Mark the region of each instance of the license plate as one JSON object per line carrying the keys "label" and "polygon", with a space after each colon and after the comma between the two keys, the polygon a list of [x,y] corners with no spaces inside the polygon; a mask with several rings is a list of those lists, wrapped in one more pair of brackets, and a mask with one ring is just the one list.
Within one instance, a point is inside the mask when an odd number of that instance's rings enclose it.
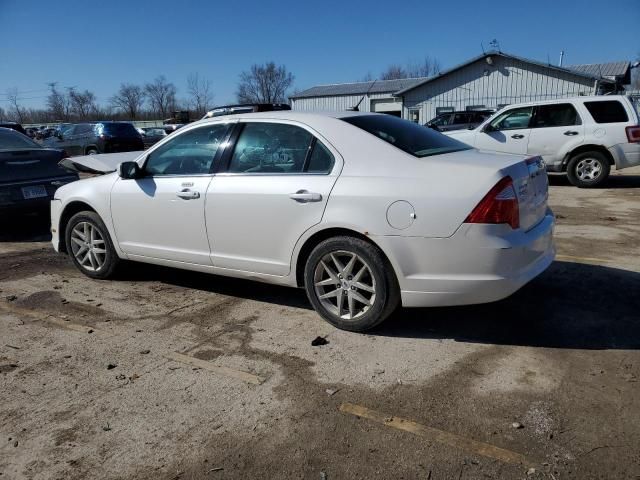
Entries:
{"label": "license plate", "polygon": [[24,199],[28,199],[39,198],[48,196],[45,186],[39,185],[41,186],[36,186],[22,187],[22,192]]}

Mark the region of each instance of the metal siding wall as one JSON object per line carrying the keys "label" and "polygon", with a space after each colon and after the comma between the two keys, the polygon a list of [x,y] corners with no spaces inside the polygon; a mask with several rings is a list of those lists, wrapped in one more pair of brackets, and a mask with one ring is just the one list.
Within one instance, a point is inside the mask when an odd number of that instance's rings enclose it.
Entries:
{"label": "metal siding wall", "polygon": [[[292,110],[299,111],[344,111],[355,106],[362,99],[363,95],[343,95],[339,96],[333,96],[291,99]],[[383,99],[393,100],[395,97],[388,93],[377,93],[375,94],[366,95],[360,104],[359,109],[362,112],[370,112],[371,100]]]}
{"label": "metal siding wall", "polygon": [[408,118],[409,108],[419,107],[421,111],[421,122],[425,122],[436,116],[436,107],[452,106],[457,110],[463,110],[470,105],[483,105],[493,109],[499,104],[508,104],[568,97],[593,93],[593,81],[589,79],[508,58],[493,56],[493,66],[488,65],[484,59],[427,84],[408,92],[404,99],[403,117]]}

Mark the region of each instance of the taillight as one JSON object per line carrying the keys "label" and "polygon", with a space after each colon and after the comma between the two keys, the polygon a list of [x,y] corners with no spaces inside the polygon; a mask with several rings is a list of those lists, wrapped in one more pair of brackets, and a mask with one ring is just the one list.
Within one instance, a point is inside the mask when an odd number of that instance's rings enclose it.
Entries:
{"label": "taillight", "polygon": [[519,228],[519,206],[516,194],[511,177],[507,176],[499,181],[478,204],[467,218],[464,223],[495,224],[508,224],[514,229]]}
{"label": "taillight", "polygon": [[625,129],[627,137],[629,143],[633,143],[640,142],[640,126],[629,126],[625,128]]}

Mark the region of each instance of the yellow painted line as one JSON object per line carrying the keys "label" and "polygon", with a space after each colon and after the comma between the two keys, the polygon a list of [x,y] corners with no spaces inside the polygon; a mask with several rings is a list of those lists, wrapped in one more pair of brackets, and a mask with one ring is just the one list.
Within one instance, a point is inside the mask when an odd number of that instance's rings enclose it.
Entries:
{"label": "yellow painted line", "polygon": [[66,329],[83,333],[98,332],[99,330],[94,327],[81,324],[72,323],[61,318],[55,317],[51,315],[44,315],[38,312],[27,309],[4,304],[0,304],[0,310],[12,315],[21,315],[29,318],[35,321],[43,321]]}
{"label": "yellow painted line", "polygon": [[524,456],[524,455],[486,443],[473,440],[456,434],[430,427],[405,419],[397,417],[392,417],[383,413],[358,405],[349,403],[345,403],[340,406],[340,411],[371,420],[386,426],[409,432],[432,441],[435,441],[453,447],[463,449],[472,453],[511,464],[518,464],[530,467],[535,465]]}
{"label": "yellow painted line", "polygon": [[93,333],[98,331],[96,328],[80,324],[72,323],[58,318],[52,317],[49,317],[42,319],[47,322],[66,329],[83,333],[89,333],[89,332]]}
{"label": "yellow painted line", "polygon": [[603,259],[588,257],[584,257],[567,255],[557,254],[556,256],[556,260],[565,260],[574,261],[582,263],[608,264],[615,263],[611,261]]}
{"label": "yellow painted line", "polygon": [[226,376],[234,378],[253,384],[259,385],[263,383],[264,379],[256,375],[246,372],[222,366],[218,366],[208,361],[185,355],[175,352],[173,352],[167,355],[168,359],[214,372]]}

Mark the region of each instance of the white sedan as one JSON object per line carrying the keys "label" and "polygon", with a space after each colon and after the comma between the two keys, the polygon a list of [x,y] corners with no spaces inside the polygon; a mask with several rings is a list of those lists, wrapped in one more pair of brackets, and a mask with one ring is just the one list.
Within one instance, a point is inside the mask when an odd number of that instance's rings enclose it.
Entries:
{"label": "white sedan", "polygon": [[398,308],[458,305],[496,301],[510,295],[546,269],[555,257],[552,232],[555,220],[547,205],[548,182],[541,158],[482,153],[430,129],[391,116],[359,113],[314,114],[289,111],[247,114],[208,119],[188,125],[146,151],[74,158],[64,161],[80,170],[107,173],[59,187],[52,203],[53,247],[69,254],[78,269],[95,280],[109,278],[124,259],[304,288],[312,305],[322,317],[342,330],[364,331],[379,324]]}

